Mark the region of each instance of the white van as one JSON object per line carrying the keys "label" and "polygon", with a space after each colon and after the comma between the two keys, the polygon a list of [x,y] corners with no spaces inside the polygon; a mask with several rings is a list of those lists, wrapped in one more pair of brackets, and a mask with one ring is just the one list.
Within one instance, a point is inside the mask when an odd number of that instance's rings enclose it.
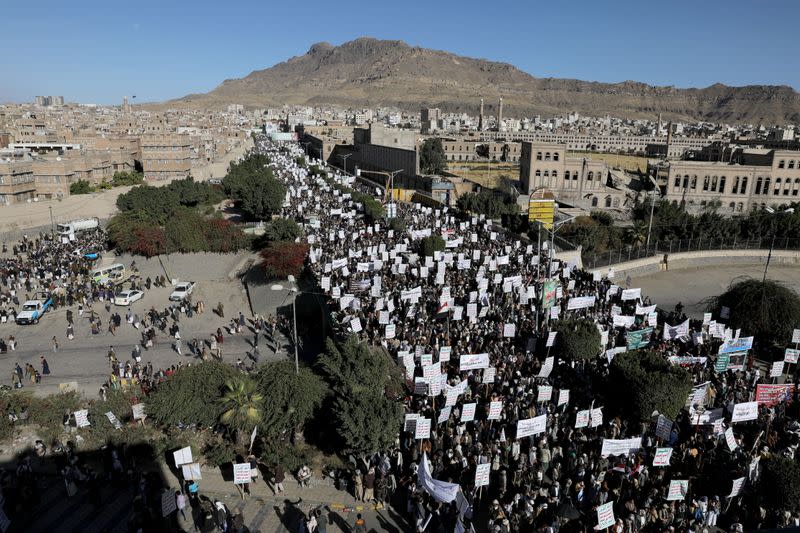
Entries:
{"label": "white van", "polygon": [[125,266],[120,263],[116,263],[110,265],[96,268],[91,271],[91,276],[92,280],[101,285],[106,285],[109,281],[115,284],[123,282],[128,277]]}

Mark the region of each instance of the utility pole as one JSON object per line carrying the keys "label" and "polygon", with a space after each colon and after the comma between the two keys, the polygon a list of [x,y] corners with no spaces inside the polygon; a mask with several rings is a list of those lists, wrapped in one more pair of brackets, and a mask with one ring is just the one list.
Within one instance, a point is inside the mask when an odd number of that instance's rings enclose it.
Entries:
{"label": "utility pole", "polygon": [[352,153],[349,153],[345,154],[339,154],[338,157],[342,159],[343,167],[342,165],[342,170],[343,170],[345,174],[347,174],[346,161],[348,157],[352,155]]}
{"label": "utility pole", "polygon": [[54,233],[54,220],[52,206],[48,206],[51,220],[51,233]]}

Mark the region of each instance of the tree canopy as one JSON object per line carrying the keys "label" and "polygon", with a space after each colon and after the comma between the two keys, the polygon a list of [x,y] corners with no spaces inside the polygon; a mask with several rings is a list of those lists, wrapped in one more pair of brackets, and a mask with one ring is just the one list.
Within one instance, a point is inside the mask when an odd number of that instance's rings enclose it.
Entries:
{"label": "tree canopy", "polygon": [[633,419],[642,421],[651,419],[652,412],[656,411],[674,420],[684,405],[692,387],[692,379],[690,374],[680,367],[670,365],[660,353],[642,350],[621,353],[614,357],[608,382],[608,398],[620,411],[628,415]]}
{"label": "tree canopy", "polygon": [[283,184],[275,178],[272,170],[268,167],[269,159],[262,155],[252,155],[238,163],[232,163],[229,167],[228,173],[223,180],[223,188],[226,194],[235,201],[249,218],[256,220],[264,220],[279,212],[285,198],[286,190]]}
{"label": "tree canopy", "polygon": [[515,199],[509,194],[485,189],[477,193],[469,193],[462,195],[458,198],[458,207],[464,211],[474,213],[483,214],[490,218],[500,218],[506,215],[519,215],[520,211]]}
{"label": "tree canopy", "polygon": [[770,509],[784,509],[790,511],[800,511],[800,462],[779,456],[773,456],[762,463],[763,471],[760,481],[760,486],[764,497],[763,501]]}
{"label": "tree canopy", "polygon": [[768,279],[764,282],[756,279],[744,279],[731,284],[725,292],[707,301],[707,309],[718,316],[723,306],[729,309],[729,326],[735,330],[740,328],[744,334],[755,336],[759,340],[765,342],[787,343],[792,335],[792,331],[800,322],[800,296],[790,288],[779,282]]}
{"label": "tree canopy", "polygon": [[264,398],[262,416],[264,433],[278,435],[284,432],[300,428],[307,422],[321,405],[327,391],[326,383],[307,367],[301,367],[299,374],[295,372],[294,364],[290,361],[267,362],[260,367],[255,377],[256,384]]}
{"label": "tree canopy", "polygon": [[215,425],[226,408],[217,401],[222,395],[226,384],[237,376],[236,370],[224,363],[210,361],[182,368],[159,386],[146,402],[146,411],[160,423],[169,425],[198,423],[206,428]]}
{"label": "tree canopy", "polygon": [[421,146],[419,155],[420,159],[420,171],[424,174],[438,174],[444,171],[446,167],[446,162],[442,140],[439,138],[430,138],[424,140]]}
{"label": "tree canopy", "polygon": [[445,248],[445,240],[439,235],[430,235],[432,236],[425,237],[421,239],[419,244],[421,255],[432,256],[438,251],[443,251]]}
{"label": "tree canopy", "polygon": [[377,391],[369,390],[353,391],[348,397],[340,396],[335,400],[334,412],[344,451],[361,455],[367,455],[388,448],[394,441],[402,421],[403,413],[402,407],[399,403]]}
{"label": "tree canopy", "polygon": [[564,319],[556,322],[554,328],[558,333],[556,337],[554,347],[560,356],[570,360],[589,359],[596,358],[601,350],[601,336],[593,321],[586,319]]}

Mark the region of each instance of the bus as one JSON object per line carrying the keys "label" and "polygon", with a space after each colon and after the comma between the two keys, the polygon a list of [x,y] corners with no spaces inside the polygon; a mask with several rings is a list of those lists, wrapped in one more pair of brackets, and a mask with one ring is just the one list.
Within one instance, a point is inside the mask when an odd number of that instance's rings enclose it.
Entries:
{"label": "bus", "polygon": [[106,285],[109,281],[115,284],[123,283],[128,276],[124,264],[119,263],[118,263],[96,268],[91,271],[91,277],[93,281],[101,285]]}

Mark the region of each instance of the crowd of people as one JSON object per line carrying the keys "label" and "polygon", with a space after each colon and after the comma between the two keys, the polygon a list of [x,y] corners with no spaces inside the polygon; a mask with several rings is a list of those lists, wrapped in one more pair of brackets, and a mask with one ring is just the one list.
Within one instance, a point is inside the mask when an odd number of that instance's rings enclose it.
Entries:
{"label": "crowd of people", "polygon": [[[351,334],[388,352],[405,370],[409,393],[402,400],[407,418],[394,447],[381,451],[356,469],[353,486],[358,499],[377,501],[376,487],[380,485],[382,498],[401,498],[412,524],[427,531],[464,531],[472,527],[472,520],[483,515],[490,531],[587,531],[598,526],[598,513],[612,531],[702,531],[716,527],[732,531],[800,523],[800,516],[781,509],[771,513],[756,491],[761,461],[774,453],[795,459],[800,425],[788,415],[786,401],[760,404],[757,419],[731,424],[734,405],[754,400],[757,385],[772,381],[752,366],[752,358],[715,369],[720,343],[736,342],[740,334],[725,327],[723,317],[689,322],[679,309],[665,317],[626,280],[616,280],[612,270],[599,276],[558,258],[547,241],[538,246],[495,226],[483,217],[419,204],[397,204],[398,225],[370,219],[345,188],[354,188],[377,196],[382,192],[329,168],[327,177],[311,175],[298,158],[303,153],[296,145],[260,139],[257,145],[288,190],[283,215],[305,223],[310,267],[321,289],[330,296],[340,339]],[[661,415],[643,423],[605,412],[594,404],[595,385],[607,379],[614,355],[627,350],[626,337],[638,331],[640,344],[688,370],[695,386],[686,409],[672,421]],[[593,321],[601,333],[601,350],[586,362],[549,357],[556,321],[577,317]],[[430,256],[420,253],[420,240],[430,236],[442,236],[446,247]],[[671,447],[669,466],[652,466],[657,448]],[[633,442],[623,452],[610,446],[626,439]],[[723,463],[727,471],[711,473]],[[672,480],[690,480],[688,487]]]}

